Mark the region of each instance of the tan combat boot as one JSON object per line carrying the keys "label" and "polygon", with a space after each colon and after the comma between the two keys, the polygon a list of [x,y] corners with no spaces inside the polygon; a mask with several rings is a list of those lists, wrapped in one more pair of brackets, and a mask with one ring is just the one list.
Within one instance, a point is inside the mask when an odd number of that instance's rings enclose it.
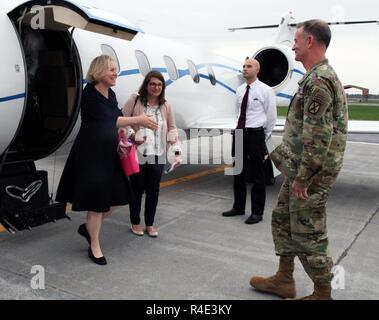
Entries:
{"label": "tan combat boot", "polygon": [[250,281],[250,285],[256,289],[263,292],[275,294],[283,298],[294,298],[296,295],[295,282],[293,278],[294,264],[294,257],[287,257],[281,256],[280,259],[279,269],[277,273],[273,276],[267,278],[259,277],[252,277]]}
{"label": "tan combat boot", "polygon": [[331,285],[330,283],[328,284],[324,284],[322,285],[318,284],[314,284],[314,291],[311,295],[304,297],[298,300],[333,300],[331,296]]}

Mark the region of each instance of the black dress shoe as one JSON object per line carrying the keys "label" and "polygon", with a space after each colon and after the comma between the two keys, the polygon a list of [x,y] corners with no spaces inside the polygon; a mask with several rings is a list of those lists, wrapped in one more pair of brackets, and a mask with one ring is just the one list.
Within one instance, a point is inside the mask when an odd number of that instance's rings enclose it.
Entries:
{"label": "black dress shoe", "polygon": [[101,265],[106,265],[107,263],[106,258],[104,256],[97,258],[93,255],[91,248],[90,246],[88,250],[88,255],[91,260],[95,263]]}
{"label": "black dress shoe", "polygon": [[245,212],[243,211],[237,210],[233,208],[231,210],[224,212],[221,214],[225,217],[228,217],[240,215],[245,215]]}
{"label": "black dress shoe", "polygon": [[259,215],[253,214],[247,219],[246,219],[245,223],[248,224],[255,224],[263,220],[262,215]]}
{"label": "black dress shoe", "polygon": [[91,244],[91,240],[90,236],[86,227],[86,224],[81,224],[83,225],[80,225],[77,231],[80,235],[84,237],[88,241],[89,245]]}

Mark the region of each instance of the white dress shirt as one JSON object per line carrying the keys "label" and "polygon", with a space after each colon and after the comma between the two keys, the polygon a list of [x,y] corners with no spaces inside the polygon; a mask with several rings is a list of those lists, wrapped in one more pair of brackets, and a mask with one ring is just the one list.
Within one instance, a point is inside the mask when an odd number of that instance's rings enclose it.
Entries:
{"label": "white dress shirt", "polygon": [[151,116],[158,124],[158,129],[154,131],[148,128],[141,128],[142,134],[145,138],[145,142],[138,146],[138,151],[139,150],[141,154],[148,155],[152,155],[161,156],[165,152],[164,147],[162,140],[163,122],[163,118],[162,114],[161,109],[158,105],[152,106],[147,105],[144,110],[146,115]]}
{"label": "white dress shirt", "polygon": [[[246,114],[246,121],[245,128],[254,128],[263,127],[265,133],[266,139],[270,136],[275,125],[277,117],[276,98],[273,89],[262,82],[257,78],[250,86]],[[236,92],[236,113],[239,119],[241,104],[246,91],[247,84],[245,83],[239,87]]]}

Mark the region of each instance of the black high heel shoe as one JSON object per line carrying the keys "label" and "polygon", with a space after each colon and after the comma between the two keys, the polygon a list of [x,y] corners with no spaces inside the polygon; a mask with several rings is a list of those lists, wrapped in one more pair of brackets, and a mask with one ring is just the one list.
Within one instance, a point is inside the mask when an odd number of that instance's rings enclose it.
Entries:
{"label": "black high heel shoe", "polygon": [[88,250],[88,255],[91,260],[95,263],[101,265],[106,265],[107,263],[107,261],[105,257],[104,256],[97,258],[93,255],[91,248],[90,246]]}
{"label": "black high heel shoe", "polygon": [[86,224],[81,224],[78,229],[77,232],[82,236],[88,241],[89,245],[91,245],[91,240],[90,236],[86,227]]}

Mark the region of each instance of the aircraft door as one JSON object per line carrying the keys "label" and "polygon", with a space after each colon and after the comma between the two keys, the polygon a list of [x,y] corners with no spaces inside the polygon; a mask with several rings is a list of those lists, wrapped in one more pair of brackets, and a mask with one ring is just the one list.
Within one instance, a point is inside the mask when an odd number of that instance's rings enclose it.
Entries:
{"label": "aircraft door", "polygon": [[[108,36],[130,41],[141,31],[133,22],[98,9],[61,0],[34,0],[25,2],[7,13],[22,42],[27,72],[25,76],[29,87],[22,90],[23,98],[27,100],[25,104],[23,119],[21,112],[17,120],[17,125],[22,120],[17,135],[13,140],[7,136],[0,153],[8,146],[9,152],[3,164],[16,163],[41,159],[53,153],[64,143],[72,131],[79,112],[82,83],[80,54],[77,50],[73,36],[76,28]],[[15,115],[10,115],[7,109],[7,115],[12,120],[16,119]],[[2,125],[2,130],[6,130],[10,124]],[[7,60],[3,58],[1,61],[11,65]],[[2,39],[4,43],[12,43],[8,40]],[[12,77],[8,83],[15,83]],[[9,119],[3,118],[4,123]],[[1,139],[5,136],[1,133]]]}
{"label": "aircraft door", "polygon": [[[142,30],[130,20],[93,7],[73,3],[68,1],[60,0],[35,0],[28,1],[20,5],[8,13],[8,16],[15,21],[22,17],[23,23],[27,22],[30,25],[34,28],[57,30],[67,30],[72,27],[122,39],[131,41]],[[33,22],[36,26],[32,26]]]}
{"label": "aircraft door", "polygon": [[25,65],[20,40],[16,31],[10,19],[5,15],[0,18],[0,29],[2,34],[1,41],[6,46],[1,46],[0,53],[0,59],[2,66],[1,70],[0,93],[0,156],[2,156],[11,143],[17,132],[23,116],[26,93],[26,76]]}

